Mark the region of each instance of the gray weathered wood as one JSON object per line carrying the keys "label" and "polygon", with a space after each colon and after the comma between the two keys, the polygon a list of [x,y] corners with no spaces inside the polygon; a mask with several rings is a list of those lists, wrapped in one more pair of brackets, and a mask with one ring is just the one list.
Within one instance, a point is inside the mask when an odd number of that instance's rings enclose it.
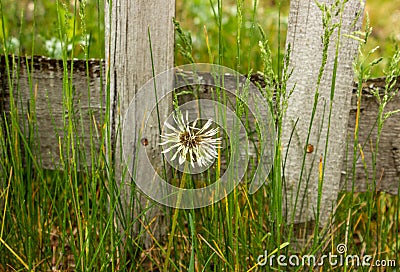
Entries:
{"label": "gray weathered wood", "polygon": [[[364,154],[365,162],[367,171],[365,170],[360,151],[358,151],[358,157],[356,165],[356,173],[355,192],[361,192],[370,191],[372,179],[372,151],[374,147],[377,135],[376,119],[379,106],[377,100],[371,93],[372,89],[379,89],[382,93],[385,86],[385,78],[371,79],[363,85],[363,90],[361,106],[361,112],[359,120],[359,142]],[[385,122],[382,135],[381,135],[377,157],[377,186],[376,190],[398,195],[400,184],[400,115],[394,115]],[[347,137],[349,149],[349,154],[347,159],[343,164],[341,190],[352,191],[352,180],[353,146],[354,130],[356,117],[357,101],[356,97],[353,95],[350,109],[349,122],[347,129]],[[398,94],[392,102],[387,105],[386,112],[400,109],[400,97]],[[400,78],[398,78],[395,88],[400,89]]]}
{"label": "gray weathered wood", "polygon": [[[58,139],[54,131],[63,131],[61,107],[62,101],[62,84],[63,70],[61,61],[41,57],[27,58],[35,63],[35,68],[32,78],[37,90],[36,100],[38,138],[43,169],[55,169],[59,160]],[[100,102],[105,99],[104,87],[104,62],[97,60],[91,60],[89,64],[90,78],[90,108],[87,96],[87,80],[84,61],[75,60],[73,81],[76,89],[75,98],[80,100],[79,109],[83,116],[84,128],[88,128],[92,123],[98,127],[102,125],[102,113],[105,113],[105,104]],[[376,190],[394,194],[398,193],[400,174],[400,163],[398,158],[400,127],[400,115],[398,114],[389,118],[385,124],[382,132],[376,170],[383,175]],[[375,141],[376,133],[375,123],[378,105],[374,96],[369,93],[372,88],[382,88],[386,82],[384,78],[370,80],[364,84],[362,97],[359,136],[359,140],[363,150],[368,172],[372,173],[372,164],[370,143]],[[19,86],[18,91],[22,104],[26,104],[30,94],[28,78],[26,72],[26,61],[21,57],[18,76],[13,78],[15,86]],[[9,109],[9,91],[5,63],[5,56],[0,57],[0,108],[7,113]],[[352,141],[354,130],[356,105],[357,99],[355,93],[356,88],[354,84],[352,91],[351,105],[348,113],[349,122],[347,128],[346,138],[348,147],[352,147]],[[349,159],[344,158],[341,175],[341,191],[351,190],[351,184],[349,180],[352,167],[352,155],[350,150]],[[356,171],[357,177],[354,189],[358,192],[367,190],[365,173],[363,164],[360,156],[356,164]],[[396,96],[392,102],[388,104],[388,110],[400,108],[400,96]],[[82,134],[84,144],[90,142],[90,135],[86,132]],[[101,138],[94,132],[94,142],[99,148]],[[20,108],[20,118],[26,118],[26,108]],[[48,120],[52,114],[55,126]],[[92,118],[84,118],[90,114],[92,114]],[[226,88],[230,87],[226,79]],[[91,160],[85,162],[90,166]],[[232,79],[234,87],[236,79]],[[87,148],[86,156],[90,155]],[[400,88],[399,82],[395,88]],[[14,65],[15,70],[18,65]],[[52,113],[57,112],[56,116]]]}
{"label": "gray weathered wood", "polygon": [[[106,1],[105,5],[106,47],[106,65],[109,76],[112,109],[111,118],[113,124],[115,145],[113,149],[117,172],[117,179],[120,184],[121,197],[127,222],[132,223],[134,218],[148,206],[153,204],[139,194],[132,195],[131,191],[133,187],[129,174],[122,176],[124,165],[121,152],[120,140],[122,121],[130,103],[142,85],[153,77],[152,67],[157,74],[173,67],[174,63],[174,29],[172,19],[175,14],[175,0],[156,0],[152,1],[140,0],[121,0],[117,1]],[[146,212],[146,218],[142,218],[142,227],[147,228],[155,237],[159,238],[165,234],[165,227],[163,222],[165,218],[163,208],[157,206]],[[146,137],[149,142],[145,148],[151,152],[159,152],[158,140],[159,134],[158,127],[154,126]],[[150,181],[153,179],[153,174],[145,169],[137,169],[141,175],[134,178]],[[142,119],[135,123],[123,128],[131,130],[133,136],[140,128]],[[144,107],[154,107],[154,101],[143,100],[134,102]],[[152,55],[154,60],[152,64],[148,30],[151,34]],[[158,95],[161,97],[170,90],[160,88]],[[168,112],[168,108],[162,108],[159,113],[165,116]],[[151,239],[148,235],[145,240],[146,247],[151,244]],[[153,161],[151,165],[160,165],[159,161]],[[137,144],[139,139],[132,139],[133,143]],[[143,159],[133,157],[132,161]],[[151,221],[156,217],[157,221]]]}
{"label": "gray weathered wood", "polygon": [[[36,111],[37,119],[36,131],[39,138],[40,154],[36,154],[43,167],[47,169],[58,169],[60,158],[59,142],[63,142],[64,134],[64,124],[63,117],[66,117],[66,123],[72,115],[76,120],[76,136],[85,148],[84,156],[90,159],[90,127],[94,128],[93,139],[97,150],[101,144],[101,125],[103,121],[105,111],[103,81],[102,83],[103,63],[96,60],[90,60],[88,74],[86,70],[86,62],[81,60],[75,60],[73,64],[74,68],[72,79],[72,84],[75,91],[73,102],[77,110],[74,115],[63,112],[63,64],[62,60],[58,60],[41,57],[10,57],[9,62],[13,84],[13,93],[15,101],[19,110],[20,124],[27,124],[21,119],[27,119],[29,102],[32,97],[36,97],[34,113]],[[8,113],[10,108],[9,100],[10,92],[4,55],[0,61],[0,98],[1,108]],[[82,163],[90,166],[91,159]],[[28,71],[30,73],[32,88],[30,87]],[[90,99],[88,95],[88,83],[90,88]],[[35,153],[39,151],[35,148],[31,151]],[[82,117],[83,127],[79,124]],[[30,70],[32,61],[34,69]],[[71,61],[66,65],[71,66]]]}
{"label": "gray weathered wood", "polygon": [[[292,0],[290,9],[287,38],[286,42],[291,45],[290,67],[293,68],[293,73],[288,83],[288,90],[296,86],[288,104],[288,108],[283,121],[283,133],[282,137],[283,149],[283,154],[288,153],[285,170],[286,204],[289,219],[295,212],[295,222],[314,220],[317,207],[319,176],[319,164],[324,155],[328,128],[328,117],[335,53],[335,41],[337,37],[337,28],[331,37],[327,61],[320,84],[318,102],[308,143],[307,138],[313,107],[319,71],[322,64],[323,45],[321,36],[324,32],[322,21],[322,13],[314,0]],[[339,188],[346,138],[346,131],[348,120],[353,78],[352,64],[356,56],[358,44],[355,40],[342,36],[360,29],[362,16],[355,21],[357,14],[363,14],[363,3],[358,0],[350,0],[345,5],[342,17],[340,43],[335,91],[326,157],[320,217],[322,224],[326,222],[330,215],[330,210],[335,206]],[[339,15],[332,11],[333,23],[339,22]],[[336,1],[330,0],[318,2],[326,4],[328,8]],[[313,152],[306,152],[307,143],[313,146]],[[305,154],[305,166],[302,172],[303,155]],[[293,138],[290,143],[291,134],[294,129]],[[296,199],[297,193],[299,194],[297,204]],[[294,125],[298,119],[296,127]]]}

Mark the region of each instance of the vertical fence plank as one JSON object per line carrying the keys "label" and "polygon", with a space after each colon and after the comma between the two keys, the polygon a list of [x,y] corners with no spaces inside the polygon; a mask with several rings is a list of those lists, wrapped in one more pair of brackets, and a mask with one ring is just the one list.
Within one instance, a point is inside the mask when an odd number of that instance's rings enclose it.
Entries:
{"label": "vertical fence plank", "polygon": [[[174,66],[174,31],[172,19],[175,14],[175,0],[155,0],[151,1],[141,0],[119,0],[115,1],[107,0],[105,5],[106,43],[106,65],[109,76],[111,103],[111,118],[113,125],[114,156],[117,170],[116,176],[120,191],[123,209],[126,219],[122,224],[129,224],[149,203],[145,198],[136,193],[132,194],[132,181],[127,173],[123,179],[124,164],[121,154],[121,121],[132,99],[143,84],[152,78],[152,65],[148,32],[150,31],[155,74],[162,72]],[[146,217],[141,219],[141,227],[147,227],[150,232],[158,238],[164,235],[162,210],[160,206],[155,206],[146,212]],[[157,150],[157,137],[150,135],[147,149]],[[154,178],[149,174],[153,172],[142,169],[136,169],[141,171],[139,178],[150,181]],[[146,246],[151,245],[151,238],[147,235],[145,239]],[[138,129],[138,124],[130,124],[133,130]],[[169,90],[160,90],[159,97]],[[135,199],[135,207],[132,207],[131,198]],[[161,109],[162,114],[166,114],[167,109]],[[145,106],[146,101],[137,101]],[[158,129],[152,132],[158,136]],[[153,222],[149,227],[149,222]],[[156,216],[157,220],[153,221]]]}
{"label": "vertical fence plank", "polygon": [[[293,0],[291,3],[288,28],[287,42],[292,48],[290,63],[293,73],[288,83],[288,89],[295,88],[289,101],[283,127],[283,153],[288,152],[285,170],[286,192],[287,201],[286,205],[289,218],[295,213],[295,223],[315,220],[317,209],[318,187],[320,179],[321,164],[326,156],[324,176],[323,180],[320,219],[320,225],[326,223],[329,218],[331,209],[335,206],[340,182],[342,166],[346,144],[346,133],[352,92],[353,78],[352,64],[357,54],[358,42],[343,35],[360,29],[363,16],[364,2],[357,0],[350,0],[345,4],[342,16],[340,44],[330,127],[327,150],[325,148],[328,130],[328,120],[337,35],[337,28],[331,37],[328,51],[327,61],[319,89],[319,94],[315,116],[313,120],[308,143],[307,138],[313,108],[318,76],[321,67],[323,47],[322,38],[324,31],[322,23],[322,13],[314,0],[303,1]],[[332,12],[333,22],[338,23],[340,14]],[[320,1],[329,7],[336,1],[330,0]],[[304,172],[302,170],[303,156],[305,156]],[[295,206],[297,192],[299,193],[297,202]]]}

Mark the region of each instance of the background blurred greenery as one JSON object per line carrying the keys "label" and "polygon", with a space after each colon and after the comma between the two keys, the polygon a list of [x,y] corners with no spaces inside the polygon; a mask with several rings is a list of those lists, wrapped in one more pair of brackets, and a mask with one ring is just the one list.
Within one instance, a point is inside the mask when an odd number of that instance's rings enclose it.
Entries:
{"label": "background blurred greenery", "polygon": [[[35,0],[0,0],[2,7],[3,20],[0,24],[5,29],[6,37],[0,32],[1,42],[5,41],[10,52],[26,55],[44,55],[57,58],[61,57],[61,45],[66,43],[70,57],[85,58],[83,46],[88,39],[88,58],[104,58],[104,9],[103,0]],[[237,0],[223,0],[222,40],[223,44],[223,65],[236,69],[243,73],[248,73],[250,69],[255,72],[262,69],[258,46],[259,37],[258,24],[262,27],[267,34],[276,63],[279,51],[282,56],[285,42],[289,1],[259,0],[243,0],[243,20],[241,29],[240,62],[238,60],[236,35],[238,30],[237,25]],[[176,18],[180,23],[184,31],[190,32],[193,44],[193,57],[196,62],[218,62],[219,42],[218,25],[215,14],[217,10],[217,0],[177,0],[176,9]],[[374,30],[369,41],[368,49],[380,46],[374,55],[384,57],[384,61],[373,72],[373,76],[380,76],[387,63],[386,59],[393,54],[395,47],[400,42],[400,0],[367,0],[367,10]],[[59,37],[58,15],[70,17],[68,25],[63,26],[67,29],[68,37]],[[185,59],[176,51],[176,65],[185,64]],[[74,26],[74,15],[78,18],[78,24]],[[209,45],[211,56],[208,50]]]}
{"label": "background blurred greenery", "polygon": [[[240,73],[247,73],[250,68],[254,71],[262,70],[258,44],[260,36],[257,26],[260,25],[268,36],[274,58],[277,64],[278,51],[283,55],[287,27],[289,8],[289,1],[257,0],[245,0],[243,7],[243,22],[241,32],[242,39],[241,44],[242,59],[239,69]],[[199,0],[181,1],[177,0],[176,16],[183,29],[190,31],[193,41],[193,54],[195,62],[209,62],[207,50],[204,26],[207,30],[209,42],[214,60],[218,53],[218,26],[214,18],[212,4],[216,10],[217,0]],[[374,69],[373,76],[381,76],[387,65],[387,60],[394,52],[400,41],[400,0],[367,0],[366,10],[369,14],[370,24],[374,29],[368,42],[367,51],[379,45],[379,48],[372,57],[382,56],[384,60]],[[223,0],[223,21],[224,65],[237,69],[236,35],[237,31],[236,11],[236,0]],[[176,61],[179,65],[185,60],[180,56],[176,56]],[[253,9],[256,3],[257,8]],[[280,35],[277,34],[280,29]]]}
{"label": "background blurred greenery", "polygon": [[[2,43],[5,42],[8,47],[8,51],[16,54],[29,55],[43,55],[55,58],[62,58],[63,49],[66,45],[69,57],[80,58],[85,58],[83,46],[88,44],[89,58],[104,58],[104,0],[32,0],[0,0],[1,6],[2,20],[0,23],[4,30],[6,37],[2,37],[4,32],[0,31],[0,39]],[[60,37],[60,30],[59,25],[63,27],[67,36]],[[66,18],[66,24],[59,24],[62,15]],[[75,16],[78,20],[73,20]]]}

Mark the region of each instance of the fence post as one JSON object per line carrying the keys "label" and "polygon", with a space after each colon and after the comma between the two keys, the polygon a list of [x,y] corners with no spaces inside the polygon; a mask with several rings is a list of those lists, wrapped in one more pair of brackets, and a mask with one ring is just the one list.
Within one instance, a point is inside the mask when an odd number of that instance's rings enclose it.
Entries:
{"label": "fence post", "polygon": [[[321,226],[328,222],[332,208],[336,205],[346,144],[347,128],[353,84],[353,74],[352,65],[357,55],[358,42],[343,35],[360,30],[364,11],[365,1],[351,0],[344,4],[343,13],[336,13],[337,9],[333,10],[331,14],[333,23],[340,23],[340,36],[338,37],[338,27],[332,34],[327,52],[327,57],[319,87],[317,83],[321,68],[323,56],[323,42],[324,28],[322,23],[323,13],[314,0],[291,0],[287,39],[287,44],[291,45],[290,67],[294,70],[288,84],[288,89],[295,88],[293,93],[288,102],[288,109],[283,121],[283,155],[287,154],[287,159],[284,170],[287,214],[290,222],[294,214],[294,223],[312,222],[316,219],[318,193],[319,183],[322,187],[322,194],[319,222]],[[330,125],[328,123],[331,99],[331,88],[334,84],[334,93]],[[337,1],[331,0],[318,1],[329,9]],[[339,44],[336,74],[334,78],[335,65],[336,43],[339,37]],[[315,94],[318,87],[318,94],[315,115],[311,121],[314,104]],[[340,1],[339,7],[346,1]],[[319,177],[323,170],[323,179]],[[296,204],[296,193],[299,193]],[[304,161],[304,171],[301,170]],[[311,129],[308,133],[311,122]]]}
{"label": "fence post", "polygon": [[[124,222],[120,222],[124,231],[142,211],[152,205],[147,199],[132,190],[134,185],[128,173],[123,175],[124,164],[121,153],[121,133],[122,119],[131,101],[142,85],[153,77],[153,67],[156,74],[172,68],[174,64],[174,29],[172,19],[175,14],[175,0],[114,0],[105,0],[105,21],[106,31],[105,35],[106,45],[106,70],[109,77],[111,104],[111,114],[113,146],[112,151],[116,166],[116,179],[120,192],[120,198],[122,202],[122,211],[125,216]],[[134,234],[138,234],[139,228],[146,233],[144,241],[146,248],[152,244],[150,233],[158,239],[165,234],[164,218],[162,208],[157,205],[145,212],[146,216],[140,217],[140,224],[135,226]],[[158,130],[152,132],[157,135],[148,135],[148,149],[157,150]],[[151,181],[153,177],[148,174],[152,171],[140,171],[140,178]],[[150,50],[149,31],[151,35],[152,55],[154,61],[152,64]],[[159,96],[162,97],[167,90],[160,90]],[[138,124],[130,124],[133,130],[137,129]],[[147,101],[137,101],[145,106]],[[165,112],[168,109],[160,109]]]}

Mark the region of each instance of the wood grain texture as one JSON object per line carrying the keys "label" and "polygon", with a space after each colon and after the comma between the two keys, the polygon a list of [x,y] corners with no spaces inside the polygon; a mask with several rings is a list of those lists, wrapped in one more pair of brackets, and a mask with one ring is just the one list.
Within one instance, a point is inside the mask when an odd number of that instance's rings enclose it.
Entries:
{"label": "wood grain texture", "polygon": [[[100,126],[103,122],[105,111],[104,100],[103,63],[98,60],[89,60],[89,70],[86,70],[86,61],[73,60],[74,72],[70,78],[74,91],[73,102],[76,108],[75,113],[68,113],[65,109],[63,82],[64,72],[62,60],[58,60],[41,57],[8,57],[11,79],[11,85],[8,81],[8,73],[4,55],[0,60],[0,109],[8,114],[10,107],[10,86],[13,86],[12,91],[16,105],[19,110],[21,128],[28,136],[27,124],[28,114],[36,113],[37,122],[35,132],[38,138],[38,145],[32,149],[45,169],[58,169],[60,159],[60,144],[64,138],[64,122],[68,122],[70,118],[74,118],[76,141],[80,141],[84,151],[83,157],[90,158],[90,127],[92,127],[95,147],[98,151],[101,144]],[[91,167],[91,160],[89,159],[83,164]],[[72,61],[66,62],[70,70]],[[35,105],[35,109],[29,109],[30,105]],[[35,99],[34,103],[30,103],[30,99]]]}
{"label": "wood grain texture", "polygon": [[[47,169],[55,169],[54,163],[59,162],[58,140],[56,131],[62,134],[63,127],[62,114],[62,95],[63,89],[62,84],[63,70],[61,61],[40,57],[28,58],[28,62],[33,61],[35,67],[32,77],[36,91],[37,135],[42,161],[42,166]],[[75,60],[73,81],[75,86],[75,98],[80,101],[78,109],[82,114],[84,123],[83,127],[87,128],[95,123],[97,127],[103,124],[102,114],[105,113],[104,72],[105,62],[93,59],[89,63],[90,106],[87,89],[87,80],[84,61]],[[384,125],[381,137],[379,153],[377,157],[377,171],[380,177],[377,190],[394,194],[398,194],[400,175],[400,159],[399,155],[400,145],[400,114],[391,116]],[[371,89],[382,89],[385,84],[385,77],[364,82],[362,97],[359,136],[359,140],[363,150],[368,173],[372,173],[372,162],[371,141],[374,142],[376,138],[376,120],[378,104],[375,97],[371,94]],[[19,114],[21,121],[27,117],[27,108],[20,105],[26,105],[30,96],[30,91],[25,58],[15,59],[13,83],[18,90],[17,95],[19,102]],[[0,108],[2,113],[9,114],[10,93],[4,56],[0,56]],[[357,101],[356,92],[357,87],[354,83],[350,91],[351,99],[345,143],[344,145],[352,149],[355,121],[356,105]],[[351,191],[352,151],[344,152],[340,187],[341,191]],[[355,192],[366,191],[368,182],[360,154],[356,164],[356,173]],[[400,109],[400,96],[396,96],[388,106],[387,110]],[[83,143],[90,143],[90,133],[82,133]],[[94,142],[99,148],[101,138],[95,134]],[[230,86],[228,78],[226,80],[226,89]],[[400,88],[400,78],[395,88]],[[207,77],[205,76],[204,84],[207,85]],[[236,84],[233,77],[232,87]],[[13,63],[11,56],[8,63]],[[205,88],[204,93],[210,93]],[[84,117],[90,114],[92,118]],[[86,163],[90,165],[90,159]],[[50,121],[54,117],[54,122]]]}
{"label": "wood grain texture", "polygon": [[[328,130],[328,118],[335,53],[335,42],[337,38],[337,28],[330,39],[327,60],[321,80],[315,118],[311,121],[318,76],[322,63],[322,57],[323,47],[322,36],[324,32],[322,21],[322,13],[314,0],[303,1],[295,0],[291,2],[288,27],[287,44],[291,44],[290,68],[294,69],[288,84],[288,89],[296,88],[289,100],[288,109],[283,121],[283,133],[282,137],[283,149],[283,155],[288,152],[285,170],[286,205],[289,216],[295,213],[295,222],[303,222],[315,219],[319,181],[319,163],[326,153],[325,171],[322,189],[322,202],[320,215],[321,225],[328,221],[330,212],[335,205],[339,189],[346,139],[346,130],[348,122],[353,77],[352,64],[356,56],[358,44],[355,40],[342,36],[360,29],[362,16],[355,21],[357,15],[363,12],[363,4],[358,0],[351,0],[346,3],[342,17],[340,44],[335,91],[332,109],[332,118],[330,124],[329,139],[326,152],[325,149]],[[334,10],[332,14],[334,23],[338,23],[340,19]],[[329,0],[320,2],[330,7],[335,1]],[[307,152],[306,147],[310,143],[313,147],[313,152]],[[307,140],[310,123],[312,123],[308,144]],[[304,154],[305,155],[304,172],[302,168]],[[296,202],[296,194],[300,194]],[[290,137],[294,129],[293,138]]]}
{"label": "wood grain texture", "polygon": [[[146,207],[154,204],[139,194],[132,195],[132,181],[128,173],[124,178],[122,175],[125,165],[121,155],[120,141],[123,118],[140,87],[153,77],[152,67],[157,74],[174,67],[174,28],[172,19],[175,14],[175,0],[155,0],[151,1],[141,0],[124,0],[112,1],[106,0],[105,4],[106,32],[105,36],[106,44],[106,65],[109,78],[112,109],[111,115],[113,127],[113,141],[116,145],[111,148],[113,152],[116,165],[118,183],[120,183],[121,198],[123,205],[127,224],[131,223]],[[146,212],[142,228],[146,227],[157,239],[167,234],[163,223],[164,213],[163,208],[158,206]],[[156,125],[146,136],[149,141],[146,147],[154,152],[159,152],[158,139],[159,132]],[[130,131],[132,135],[138,135],[141,125],[141,120],[136,120],[137,122],[124,127],[125,131]],[[153,173],[142,169],[139,176],[133,178],[149,181],[153,180]],[[134,100],[135,105],[146,107],[153,106],[154,101],[148,101],[143,99],[139,101]],[[151,239],[148,234],[145,239],[145,246],[150,247]],[[160,88],[158,95],[161,97],[169,90]],[[163,108],[159,114],[168,114],[168,108]],[[152,53],[154,62],[152,62],[150,44],[149,31],[151,36]],[[132,138],[132,143],[137,144],[141,140]],[[152,165],[162,165],[157,161],[153,161]],[[141,160],[133,155],[132,161]],[[132,205],[132,198],[138,198]],[[153,218],[158,218],[154,222]]]}
{"label": "wood grain texture", "polygon": [[[371,93],[372,90],[379,90],[382,95],[385,84],[385,78],[379,78],[370,80],[363,84],[363,88],[359,126],[359,144],[363,150],[366,168],[365,169],[360,150],[357,151],[356,176],[354,187],[355,192],[362,192],[369,191],[371,187],[372,177],[372,151],[374,150],[377,137],[377,127],[376,120],[379,105],[377,99]],[[400,115],[396,114],[388,119],[384,124],[383,131],[380,138],[376,169],[377,169],[377,179],[376,190],[393,194],[398,194],[400,186]],[[354,94],[353,95],[349,115],[349,121],[347,129],[347,141],[349,148],[349,153],[343,164],[342,175],[341,190],[348,191],[352,191],[352,175],[353,143],[357,104],[357,100]],[[388,112],[400,109],[400,96],[396,95],[392,101],[386,107],[385,112]],[[400,87],[400,78],[398,78],[397,83],[394,87],[398,92]]]}
{"label": "wood grain texture", "polygon": [[[35,69],[32,74],[34,90],[36,90],[36,113],[37,117],[36,134],[37,147],[34,151],[42,161],[43,169],[56,169],[59,161],[59,146],[57,134],[63,137],[62,98],[63,89],[62,85],[63,71],[63,65],[61,61],[40,57],[28,58],[29,63],[33,60]],[[73,85],[75,86],[75,100],[77,104],[77,111],[83,119],[83,125],[84,131],[79,130],[78,134],[82,136],[82,143],[85,148],[86,158],[90,158],[89,148],[90,138],[88,131],[89,126],[100,127],[104,121],[105,106],[104,79],[104,62],[92,59],[89,63],[89,82],[86,74],[85,61],[74,61]],[[389,118],[384,125],[381,136],[379,152],[377,159],[378,182],[377,191],[398,195],[400,175],[400,113]],[[376,99],[371,93],[371,89],[382,89],[386,83],[384,78],[370,80],[363,85],[359,134],[359,141],[363,149],[367,172],[372,174],[372,152],[371,143],[375,142],[377,129],[375,124],[378,105]],[[340,172],[341,178],[340,191],[351,191],[352,150],[357,99],[356,94],[357,87],[354,83],[350,91],[351,99],[346,136],[343,145],[349,147],[348,155],[344,150],[342,167]],[[31,95],[26,66],[27,62],[25,58],[13,60],[9,56],[9,63],[13,63],[13,82],[15,87],[18,106],[21,123],[26,120],[28,110],[26,106]],[[4,56],[0,56],[0,102],[1,116],[8,115],[10,103],[10,93]],[[363,192],[368,190],[368,185],[372,179],[366,175],[359,150],[356,165],[356,177],[354,187],[356,192]],[[398,94],[387,106],[387,111],[400,109],[400,97]],[[94,133],[93,141],[98,149],[102,144],[100,135]],[[232,76],[232,84],[226,79],[226,88],[236,85],[235,80]],[[205,87],[203,95],[206,99],[210,92]],[[90,88],[90,100],[87,87],[88,81]],[[92,160],[88,159],[85,163],[90,166]],[[207,85],[207,78],[204,74],[204,84]],[[400,78],[395,88],[400,88]],[[4,183],[7,177],[1,177]],[[256,152],[251,148],[249,152]]]}

